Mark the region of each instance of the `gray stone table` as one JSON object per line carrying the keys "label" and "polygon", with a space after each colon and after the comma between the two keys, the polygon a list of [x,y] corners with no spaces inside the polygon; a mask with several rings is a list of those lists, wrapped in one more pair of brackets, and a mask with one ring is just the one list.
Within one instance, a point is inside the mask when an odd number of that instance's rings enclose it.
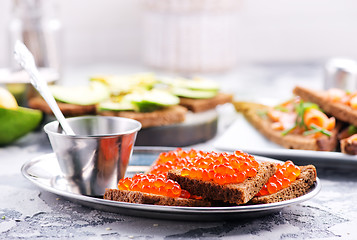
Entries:
{"label": "gray stone table", "polygon": [[[230,239],[357,239],[357,178],[356,169],[351,168],[347,169],[334,167],[318,168],[318,175],[321,180],[322,189],[317,196],[305,202],[285,208],[278,212],[253,219],[242,219],[235,221],[204,222],[174,221],[136,217],[101,211],[85,207],[43,190],[37,187],[23,177],[20,171],[22,165],[27,161],[35,157],[52,152],[47,136],[40,130],[26,136],[10,146],[0,148],[0,239],[62,239],[66,238],[81,239]],[[268,83],[273,83],[288,92],[297,81],[319,85],[320,69],[315,65],[300,65],[298,66],[262,66],[248,67],[222,77],[225,89],[232,89],[240,97],[249,99],[253,91],[252,86],[260,93],[258,97],[271,97],[275,95],[270,90],[274,88]],[[221,116],[218,135],[222,133],[234,118],[234,114],[225,113]],[[203,149],[211,149],[214,139],[205,143],[199,144],[191,147]]]}

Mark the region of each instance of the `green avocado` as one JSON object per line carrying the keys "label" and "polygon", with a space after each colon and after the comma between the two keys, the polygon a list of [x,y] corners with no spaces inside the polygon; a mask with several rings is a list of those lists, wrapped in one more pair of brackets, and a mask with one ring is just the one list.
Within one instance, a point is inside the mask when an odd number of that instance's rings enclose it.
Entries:
{"label": "green avocado", "polygon": [[35,129],[40,123],[42,118],[42,112],[38,110],[31,109],[27,108],[19,107],[16,109],[10,109],[0,108],[0,145],[4,145],[9,144],[13,142],[23,136]]}
{"label": "green avocado", "polygon": [[107,86],[100,82],[96,81],[92,81],[88,86],[79,86],[75,87],[71,86],[64,86],[54,85],[49,87],[53,95],[56,100],[61,102],[80,105],[92,105],[108,99],[110,96],[110,92]]}
{"label": "green avocado", "polygon": [[137,111],[142,112],[151,112],[161,108],[164,107],[175,105],[179,104],[179,98],[176,96],[168,92],[156,89],[152,89],[154,90],[142,92],[138,92],[126,95],[125,98],[126,100],[131,102],[132,104],[136,106]]}
{"label": "green avocado", "polygon": [[214,90],[206,90],[208,91],[200,90],[194,90],[183,88],[177,88],[177,87],[171,89],[172,94],[173,94],[180,97],[198,99],[205,99],[212,98],[217,95],[218,91]]}
{"label": "green avocado", "polygon": [[103,111],[133,111],[135,110],[135,106],[129,102],[123,102],[125,101],[117,102],[116,102],[110,100],[103,102],[99,103],[98,108]]}

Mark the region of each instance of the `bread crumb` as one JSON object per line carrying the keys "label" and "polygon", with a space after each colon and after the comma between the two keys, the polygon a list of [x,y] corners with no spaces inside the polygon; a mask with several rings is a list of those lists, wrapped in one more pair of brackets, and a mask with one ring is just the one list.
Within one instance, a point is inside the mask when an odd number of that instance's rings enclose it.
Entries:
{"label": "bread crumb", "polygon": [[133,236],[128,236],[128,238],[133,239],[135,237]]}
{"label": "bread crumb", "polygon": [[155,227],[159,226],[159,224],[153,224],[154,228]]}
{"label": "bread crumb", "polygon": [[60,198],[56,198],[57,201],[61,199]]}
{"label": "bread crumb", "polygon": [[112,229],[108,227],[104,230],[110,231],[108,230],[110,230]]}

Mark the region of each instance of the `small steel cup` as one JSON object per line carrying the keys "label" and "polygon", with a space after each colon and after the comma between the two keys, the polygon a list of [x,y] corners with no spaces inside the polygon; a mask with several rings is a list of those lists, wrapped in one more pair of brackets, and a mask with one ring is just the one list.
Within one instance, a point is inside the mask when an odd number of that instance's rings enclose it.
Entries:
{"label": "small steel cup", "polygon": [[107,188],[116,188],[118,181],[124,177],[133,149],[137,133],[141,127],[140,122],[131,119],[118,117],[91,116],[78,117],[70,118],[66,119],[76,135],[75,136],[65,135],[57,120],[44,125],[44,130],[48,135],[50,142],[55,153],[61,170],[63,175],[63,180],[67,181],[68,185],[72,191],[85,195],[94,196],[102,196]]}

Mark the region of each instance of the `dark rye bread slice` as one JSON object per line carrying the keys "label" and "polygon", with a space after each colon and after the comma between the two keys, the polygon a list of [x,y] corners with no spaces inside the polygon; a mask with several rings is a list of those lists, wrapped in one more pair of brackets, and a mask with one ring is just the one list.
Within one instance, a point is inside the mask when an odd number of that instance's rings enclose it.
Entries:
{"label": "dark rye bread slice", "polygon": [[356,126],[357,126],[357,110],[353,109],[349,106],[345,104],[338,102],[334,102],[329,99],[325,91],[321,91],[305,88],[300,86],[296,86],[293,91],[293,93],[299,96],[304,100],[312,102],[317,104],[323,110],[327,113],[342,121],[347,122]]}
{"label": "dark rye bread slice", "polygon": [[167,107],[151,112],[143,112],[121,111],[115,111],[99,110],[98,113],[99,115],[108,116],[113,116],[124,117],[134,119],[141,122],[143,128],[168,125],[180,123],[184,121],[186,115],[187,109],[181,106],[175,105],[177,106],[171,106]]}
{"label": "dark rye bread slice", "polygon": [[[57,102],[58,105],[64,116],[69,117],[88,115],[92,115],[95,114],[96,110],[96,106],[94,105],[80,105],[72,104]],[[45,100],[43,98],[39,97],[34,97],[29,100],[28,104],[30,108],[41,110],[43,112],[49,115],[53,115],[52,111]]]}
{"label": "dark rye bread slice", "polygon": [[140,192],[136,191],[132,191],[113,189],[106,189],[103,198],[109,200],[124,202],[133,203],[144,204],[159,205],[176,206],[199,207],[207,207],[211,206],[211,203],[207,201],[191,199],[181,198],[173,198],[159,195]]}
{"label": "dark rye bread slice", "polygon": [[271,109],[271,107],[264,105],[256,103],[248,102],[234,102],[235,109],[243,114],[246,119],[262,134],[269,140],[278,144],[288,149],[312,150],[319,151],[332,151],[336,149],[337,143],[337,135],[340,128],[340,124],[337,124],[330,137],[323,135],[317,139],[302,135],[298,134],[292,134],[282,135],[282,131],[274,130],[271,126],[272,123],[267,116],[261,113],[265,113]]}
{"label": "dark rye bread slice", "polygon": [[173,170],[168,172],[168,179],[171,179],[179,183],[182,189],[184,189],[195,195],[200,196],[205,200],[209,200],[228,202],[232,204],[237,204],[237,205],[246,203],[257,194],[272,175],[274,175],[276,168],[275,164],[270,162],[264,162],[259,165],[257,171],[257,175],[251,178],[247,178],[244,182],[240,183],[232,184],[221,185],[216,183],[212,181],[204,181],[192,178],[188,176],[181,176],[181,170]]}
{"label": "dark rye bread slice", "polygon": [[290,186],[275,193],[269,195],[256,197],[252,198],[249,203],[256,204],[262,204],[278,202],[287,200],[299,197],[307,193],[311,188],[316,180],[316,168],[312,165],[308,165],[300,167],[302,173],[298,177]]}
{"label": "dark rye bread slice", "polygon": [[234,97],[230,94],[222,93],[218,93],[215,97],[207,99],[198,99],[186,98],[180,97],[180,104],[188,109],[193,112],[202,112],[207,110],[212,109],[219,105],[221,105],[227,103],[231,103]]}
{"label": "dark rye bread slice", "polygon": [[357,142],[355,141],[353,141],[349,138],[345,138],[340,140],[340,144],[341,152],[346,154],[353,155],[357,155]]}

